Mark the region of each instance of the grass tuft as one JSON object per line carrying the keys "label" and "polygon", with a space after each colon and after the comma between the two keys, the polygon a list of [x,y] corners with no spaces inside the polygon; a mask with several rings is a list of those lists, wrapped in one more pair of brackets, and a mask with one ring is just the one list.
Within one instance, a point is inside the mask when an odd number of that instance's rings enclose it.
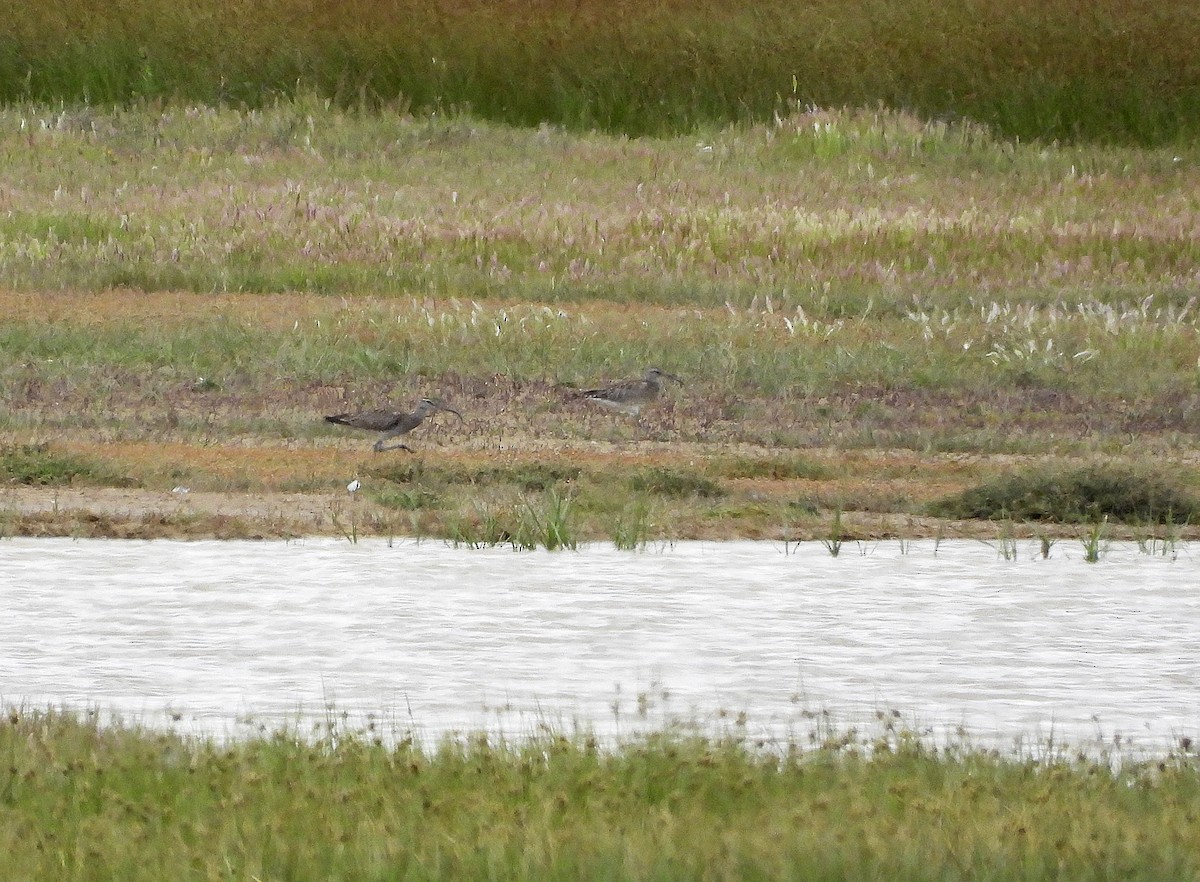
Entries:
{"label": "grass tuft", "polygon": [[1081,541],[1084,551],[1086,562],[1097,563],[1106,551],[1108,546],[1104,539],[1107,526],[1107,517],[1094,522],[1087,530]]}
{"label": "grass tuft", "polygon": [[611,530],[612,541],[617,550],[638,551],[646,549],[651,527],[649,507],[644,500],[639,500],[627,507],[617,518]]}
{"label": "grass tuft", "polygon": [[425,474],[425,467],[422,460],[417,459],[412,461],[371,467],[364,472],[371,477],[396,484],[412,484],[419,483]]}
{"label": "grass tuft", "polygon": [[710,473],[722,478],[765,478],[773,480],[785,480],[798,479],[818,481],[828,479],[833,475],[833,469],[800,456],[778,456],[766,458],[738,457],[719,457],[710,462],[708,469]]}
{"label": "grass tuft", "polygon": [[577,466],[543,462],[529,462],[511,466],[482,469],[471,473],[469,477],[470,482],[486,484],[498,482],[512,484],[527,492],[538,492],[550,490],[559,485],[577,480],[583,472],[582,468]]}
{"label": "grass tuft", "polygon": [[404,489],[397,489],[386,486],[370,491],[369,497],[383,508],[407,511],[418,511],[438,508],[441,503],[440,497],[432,491],[420,488]]}
{"label": "grass tuft", "polygon": [[834,511],[827,535],[821,537],[821,542],[832,557],[838,557],[845,542],[846,533],[843,522],[843,509],[839,506]]}
{"label": "grass tuft", "polygon": [[78,456],[56,452],[47,443],[6,446],[0,449],[0,481],[25,485],[58,486],[77,484],[124,487],[138,486],[136,480],[103,465]]}
{"label": "grass tuft", "polygon": [[929,513],[938,517],[1095,524],[1107,519],[1129,524],[1182,524],[1195,522],[1200,514],[1200,500],[1180,487],[1179,483],[1147,469],[1137,469],[1115,465],[1095,465],[1071,470],[1040,468],[1003,475],[930,504]]}
{"label": "grass tuft", "polygon": [[716,482],[702,475],[665,467],[649,467],[633,474],[628,481],[630,488],[635,491],[655,494],[672,498],[680,498],[692,496],[707,498],[720,498],[727,495],[727,491]]}
{"label": "grass tuft", "polygon": [[545,492],[538,505],[527,499],[519,508],[519,518],[515,542],[527,548],[544,547],[547,551],[566,550],[576,550],[578,543],[572,508],[573,500],[571,494],[561,494],[552,489]]}
{"label": "grass tuft", "polygon": [[477,505],[471,514],[461,513],[453,514],[445,524],[442,531],[448,543],[457,548],[461,546],[473,549],[489,548],[510,543],[515,550],[531,550],[537,546],[528,544],[516,535],[516,525],[509,513],[501,514],[489,506]]}

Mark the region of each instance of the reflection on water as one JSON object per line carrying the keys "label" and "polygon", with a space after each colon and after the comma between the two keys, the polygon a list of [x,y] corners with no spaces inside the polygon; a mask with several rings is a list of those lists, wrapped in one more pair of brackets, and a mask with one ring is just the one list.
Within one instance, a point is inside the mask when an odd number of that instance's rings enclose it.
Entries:
{"label": "reflection on water", "polygon": [[819,543],[790,548],[767,542],[685,543],[635,554],[597,545],[572,553],[453,549],[439,542],[201,542],[12,539],[0,541],[0,702],[99,707],[155,721],[165,710],[206,731],[234,732],[245,715],[270,723],[323,712],[329,702],[360,720],[377,713],[392,725],[429,733],[485,727],[519,735],[545,723],[619,733],[681,719],[730,728],[743,713],[747,732],[773,736],[808,732],[814,710],[852,721],[895,710],[910,724],[948,731],[961,724],[978,737],[1084,740],[1117,734],[1151,750],[1200,728],[1200,570],[1186,549],[1177,559],[1139,554],[1135,546],[1113,546],[1100,564],[1086,564],[1078,543],[1061,542],[1044,561],[1029,544],[1013,562],[999,559],[995,548],[975,542],[849,544],[835,560]]}

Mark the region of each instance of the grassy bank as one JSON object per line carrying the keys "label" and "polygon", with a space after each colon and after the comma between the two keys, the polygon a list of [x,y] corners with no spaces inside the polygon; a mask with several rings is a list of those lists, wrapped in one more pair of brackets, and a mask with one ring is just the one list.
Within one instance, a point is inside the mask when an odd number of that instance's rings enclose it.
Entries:
{"label": "grassy bank", "polygon": [[348,105],[468,110],[484,118],[515,125],[555,124],[637,134],[692,131],[696,126],[769,119],[790,102],[823,106],[888,106],[932,117],[969,117],[1025,139],[1084,138],[1146,143],[1180,140],[1200,133],[1200,64],[1192,48],[1200,42],[1200,15],[1184,0],[1151,3],[1005,0],[902,0],[849,4],[824,0],[724,3],[711,0],[628,2],[509,0],[470,3],[361,0],[325,5],[294,0],[248,3],[237,0],[119,0],[99,8],[83,0],[54,0],[36,7],[12,2],[0,5],[7,31],[0,39],[0,101],[119,103],[153,100],[258,106],[303,88]]}
{"label": "grassy bank", "polygon": [[10,878],[103,879],[451,879],[801,879],[1186,880],[1200,876],[1200,855],[1194,834],[1200,778],[1189,744],[1165,760],[1111,765],[1053,754],[1041,758],[1003,757],[968,747],[936,748],[882,725],[878,736],[833,735],[768,754],[739,737],[717,740],[662,734],[603,750],[585,736],[542,735],[514,744],[472,738],[431,746],[378,744],[369,730],[350,734],[336,727],[312,739],[284,733],[224,745],[56,713],[11,711],[0,725],[0,841]]}
{"label": "grassy bank", "polygon": [[[789,316],[763,309],[688,309],[331,298],[319,295],[160,295],[120,290],[94,294],[7,294],[0,367],[6,390],[0,475],[10,487],[113,487],[165,493],[177,486],[209,492],[325,494],[324,517],[306,528],[329,533],[334,513],[367,533],[444,535],[470,541],[514,533],[524,511],[546,505],[548,493],[569,499],[577,539],[609,538],[636,523],[643,538],[819,536],[834,510],[881,515],[856,527],[865,536],[934,529],[913,524],[939,500],[981,486],[984,498],[938,510],[953,517],[1041,518],[1065,525],[1105,515],[1147,528],[1169,512],[1176,523],[1193,523],[1197,489],[1193,318],[1162,308],[1005,311],[964,314],[960,324],[894,315],[788,329]],[[386,402],[403,409],[425,393],[445,396],[463,412],[465,421],[432,419],[412,440],[416,455],[370,453],[372,437],[325,424],[321,415]],[[580,401],[578,389],[640,368],[654,357],[688,378],[635,421]],[[1040,329],[1050,341],[1072,328],[1094,343],[1094,356],[1081,360],[1019,342]],[[1040,467],[1093,465],[1094,477],[1060,482],[1067,499],[1046,508],[1053,487]],[[958,334],[995,334],[988,353],[957,343]],[[364,481],[363,504],[349,505],[344,487],[355,475]],[[1022,357],[1006,364],[995,359],[1004,338]],[[985,486],[1009,482],[1016,496]],[[1178,352],[1175,373],[1163,353]],[[6,531],[39,531],[32,522]],[[1136,511],[1118,503],[1145,499]]]}
{"label": "grassy bank", "polygon": [[[673,524],[675,536],[812,534],[838,510],[920,519],[935,501],[1040,465],[1139,474],[1194,494],[1200,412],[1198,321],[1193,294],[1200,263],[1196,151],[1024,146],[999,140],[975,125],[926,124],[904,114],[803,112],[764,126],[731,126],[708,137],[649,140],[496,127],[474,118],[399,117],[341,110],[310,98],[257,111],[19,107],[0,110],[0,157],[9,171],[0,221],[0,429],[7,486],[106,487],[161,493],[182,485],[201,492],[324,494],[326,510],[354,475],[367,481],[378,529],[454,536],[456,526],[505,522],[547,492],[571,495],[581,538],[604,536],[636,520]],[[403,409],[425,394],[446,396],[466,418],[417,430],[418,474],[396,481],[399,457],[369,454],[370,439],[322,423],[321,415],[387,403]],[[641,372],[654,363],[686,379],[635,421],[580,402],[578,389]],[[674,474],[671,494],[629,484],[657,468]],[[9,531],[36,531],[25,495],[9,512]],[[998,518],[1042,503],[991,493]],[[1114,515],[1085,498],[1057,510]]]}
{"label": "grassy bank", "polygon": [[1042,148],[1012,144],[974,125],[925,124],[903,113],[800,111],[766,126],[724,128],[705,137],[644,140],[496,127],[473,118],[413,117],[340,111],[310,98],[251,112],[202,108],[116,110],[25,105],[0,110],[0,156],[9,172],[0,230],[0,284],[25,289],[105,289],[402,294],[547,303],[597,301],[746,309],[823,322],[925,312],[937,329],[981,313],[1005,324],[1027,320],[1003,308],[1012,301],[1042,307],[1090,299],[1124,312],[1156,294],[1151,306],[1181,308],[1192,294],[1196,270],[1197,149],[1142,150],[1089,147]]}

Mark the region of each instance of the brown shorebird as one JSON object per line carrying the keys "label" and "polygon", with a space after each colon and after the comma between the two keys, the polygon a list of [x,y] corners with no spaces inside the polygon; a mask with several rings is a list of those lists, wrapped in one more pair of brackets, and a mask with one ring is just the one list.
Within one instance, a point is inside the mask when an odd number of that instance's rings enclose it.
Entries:
{"label": "brown shorebird", "polygon": [[642,378],[621,381],[605,387],[582,391],[585,399],[634,416],[638,416],[642,407],[658,398],[661,392],[661,378],[670,379],[682,386],[683,382],[677,376],[653,367],[648,369]]}
{"label": "brown shorebird", "polygon": [[324,421],[353,428],[381,433],[373,448],[376,452],[399,449],[412,453],[412,449],[402,443],[387,446],[383,443],[389,439],[410,433],[431,413],[442,410],[454,413],[462,421],[462,415],[439,399],[422,398],[415,410],[409,413],[380,409],[326,416]]}

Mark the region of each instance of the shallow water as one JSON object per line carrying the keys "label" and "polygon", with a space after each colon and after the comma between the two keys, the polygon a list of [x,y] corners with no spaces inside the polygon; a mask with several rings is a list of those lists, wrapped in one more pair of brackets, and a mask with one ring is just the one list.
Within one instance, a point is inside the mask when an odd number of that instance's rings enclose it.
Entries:
{"label": "shallow water", "polygon": [[428,734],[485,727],[511,734],[579,724],[609,735],[681,721],[765,737],[808,737],[826,710],[840,727],[898,712],[905,725],[949,734],[962,725],[975,739],[1123,743],[1156,751],[1200,729],[1200,566],[1185,548],[1176,558],[1140,554],[1134,545],[1113,545],[1098,564],[1085,563],[1079,543],[1061,542],[1044,561],[1031,543],[1018,545],[1018,560],[1002,560],[993,547],[977,542],[848,544],[835,559],[818,543],[789,548],[770,542],[686,543],[634,553],[595,544],[576,553],[454,549],[436,541],[154,542],[18,538],[0,541],[0,704],[86,706],[218,734],[321,719],[331,704],[355,727],[376,716],[385,727]]}

